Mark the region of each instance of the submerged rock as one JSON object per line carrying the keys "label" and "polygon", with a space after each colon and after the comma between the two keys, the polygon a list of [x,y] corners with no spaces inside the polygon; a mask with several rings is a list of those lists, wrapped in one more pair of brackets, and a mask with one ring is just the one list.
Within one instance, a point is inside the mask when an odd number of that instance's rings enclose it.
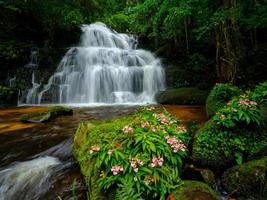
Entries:
{"label": "submerged rock", "polygon": [[48,108],[48,112],[42,112],[25,114],[20,117],[20,121],[26,123],[42,123],[50,121],[60,116],[68,116],[73,115],[73,110],[69,108],[61,106],[53,106]]}
{"label": "submerged rock", "polygon": [[223,182],[226,190],[230,193],[236,194],[246,198],[253,197],[259,200],[263,200],[267,195],[267,158],[266,156],[261,159],[248,162],[241,165],[235,166],[227,170],[223,175]]}
{"label": "submerged rock", "polygon": [[52,116],[50,112],[41,112],[39,113],[35,113],[25,114],[20,117],[20,121],[24,123],[41,123],[50,121],[52,118]]}
{"label": "submerged rock", "polygon": [[177,89],[172,89],[161,92],[156,95],[156,99],[158,103],[165,104],[193,105],[203,105],[205,104],[208,93],[208,91],[204,90],[200,90],[196,88],[179,88]]}
{"label": "submerged rock", "polygon": [[179,188],[175,190],[171,196],[173,197],[169,199],[180,200],[217,200],[221,199],[219,197],[214,190],[211,189],[207,184],[197,181],[195,181],[187,180],[182,183],[184,184],[179,187]]}

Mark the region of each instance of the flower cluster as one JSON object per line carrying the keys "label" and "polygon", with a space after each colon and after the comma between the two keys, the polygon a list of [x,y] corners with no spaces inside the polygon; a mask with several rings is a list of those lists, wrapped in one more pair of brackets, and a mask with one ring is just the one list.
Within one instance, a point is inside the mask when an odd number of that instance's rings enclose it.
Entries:
{"label": "flower cluster", "polygon": [[177,126],[176,131],[179,133],[183,133],[187,132],[187,130],[185,126],[181,125],[179,126]]}
{"label": "flower cluster", "polygon": [[150,123],[148,122],[143,122],[142,124],[141,122],[141,127],[144,128],[148,128],[150,125]]}
{"label": "flower cluster", "polygon": [[111,155],[113,154],[113,150],[109,149],[111,150],[108,150],[108,154]]}
{"label": "flower cluster", "polygon": [[144,180],[145,185],[149,185],[154,182],[154,180],[152,176],[146,176]]}
{"label": "flower cluster", "polygon": [[[160,122],[160,123],[164,125],[168,125],[170,123],[170,119],[170,118],[165,115],[163,114],[165,113],[161,113],[157,114],[155,113],[154,112],[153,117],[157,118]],[[172,123],[176,122],[174,119],[172,122],[171,120]]]}
{"label": "flower cluster", "polygon": [[124,170],[123,167],[122,167],[118,165],[114,165],[116,166],[112,166],[111,171],[113,175],[117,175],[118,174]]}
{"label": "flower cluster", "polygon": [[172,148],[174,153],[177,153],[179,151],[185,151],[186,149],[185,143],[184,145],[179,139],[178,141],[176,137],[174,137],[166,136],[165,138],[167,142],[167,144],[171,145]]}
{"label": "flower cluster", "polygon": [[239,100],[239,102],[238,102],[240,106],[244,106],[248,107],[257,106],[258,105],[257,102],[249,100],[250,99],[246,99],[241,97]]}
{"label": "flower cluster", "polygon": [[150,111],[155,110],[155,107],[146,107],[145,110]]}
{"label": "flower cluster", "polygon": [[133,133],[134,129],[133,127],[129,126],[124,126],[122,130],[124,133],[129,134],[129,133]]}
{"label": "flower cluster", "polygon": [[151,163],[151,167],[153,167],[153,168],[157,166],[162,166],[164,161],[163,157],[158,156],[160,157],[155,157],[155,155],[152,159]]}
{"label": "flower cluster", "polygon": [[91,147],[89,151],[90,154],[92,154],[92,153],[100,151],[101,147],[100,149],[100,146],[96,145],[95,145],[91,146]]}
{"label": "flower cluster", "polygon": [[130,157],[129,159],[131,167],[133,168],[134,172],[136,172],[137,173],[139,169],[138,166],[142,166],[143,165],[143,161],[139,159],[136,160]]}

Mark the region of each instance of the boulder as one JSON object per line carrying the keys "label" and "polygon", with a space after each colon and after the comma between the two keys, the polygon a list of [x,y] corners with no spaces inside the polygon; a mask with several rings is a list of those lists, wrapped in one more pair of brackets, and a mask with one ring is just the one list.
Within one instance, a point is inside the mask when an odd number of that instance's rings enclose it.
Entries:
{"label": "boulder", "polygon": [[177,89],[170,89],[165,91],[159,92],[156,96],[156,101],[159,103],[164,104],[168,104],[187,105],[203,105],[205,104],[208,93],[208,91],[195,88],[179,88]]}
{"label": "boulder", "polygon": [[224,172],[223,177],[223,183],[228,193],[232,193],[242,197],[245,197],[246,199],[253,198],[260,200],[265,198],[263,197],[267,197],[267,156],[257,160],[250,161],[241,165],[235,166],[231,168]]}
{"label": "boulder", "polygon": [[182,185],[171,194],[172,198],[169,199],[182,200],[217,200],[221,199],[219,197],[214,190],[211,189],[207,184],[197,181],[185,180],[187,181],[183,181]]}

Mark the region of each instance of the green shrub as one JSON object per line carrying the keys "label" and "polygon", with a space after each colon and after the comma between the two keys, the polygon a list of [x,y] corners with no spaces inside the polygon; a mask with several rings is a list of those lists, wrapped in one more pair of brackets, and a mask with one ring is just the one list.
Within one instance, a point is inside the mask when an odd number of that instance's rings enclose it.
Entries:
{"label": "green shrub", "polygon": [[[171,116],[166,112],[161,113],[151,108],[147,108],[131,117],[122,118],[107,121],[103,123],[94,123],[95,127],[89,126],[91,130],[87,131],[82,130],[87,134],[87,139],[86,143],[79,141],[80,145],[76,144],[77,137],[75,137],[74,150],[76,156],[81,165],[82,170],[87,168],[83,165],[94,165],[91,170],[83,170],[89,188],[92,183],[90,177],[94,176],[93,172],[98,174],[98,187],[105,191],[116,187],[116,199],[137,199],[157,196],[164,200],[166,194],[180,185],[181,181],[179,177],[183,164],[183,160],[187,155],[186,146],[190,138],[186,129],[182,126],[178,126],[179,123],[177,119]],[[81,136],[80,127],[76,134]]]}
{"label": "green shrub", "polygon": [[179,89],[174,89],[163,91],[156,95],[156,99],[158,103],[164,104],[168,104],[187,105],[204,105],[208,94],[208,91],[204,90],[200,90],[196,88],[177,88]]}
{"label": "green shrub", "polygon": [[216,84],[209,94],[207,99],[206,102],[206,108],[208,117],[212,117],[216,112],[225,106],[227,102],[233,98],[234,96],[238,96],[242,93],[241,90],[236,87],[229,84]]}

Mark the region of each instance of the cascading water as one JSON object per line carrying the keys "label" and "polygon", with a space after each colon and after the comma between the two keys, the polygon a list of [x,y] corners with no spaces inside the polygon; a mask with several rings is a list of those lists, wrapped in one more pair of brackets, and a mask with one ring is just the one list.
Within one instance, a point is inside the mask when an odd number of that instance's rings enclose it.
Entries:
{"label": "cascading water", "polygon": [[155,58],[153,54],[147,51],[136,48],[137,44],[137,39],[133,36],[125,34],[120,34],[111,30],[101,23],[94,23],[94,24],[82,26],[82,33],[80,46],[71,48],[62,59],[54,75],[51,76],[46,86],[42,89],[35,85],[28,93],[26,101],[27,104],[57,103],[62,104],[78,104],[113,103],[123,104],[126,103],[153,103],[155,94],[159,91],[165,89],[165,75],[159,59]]}

